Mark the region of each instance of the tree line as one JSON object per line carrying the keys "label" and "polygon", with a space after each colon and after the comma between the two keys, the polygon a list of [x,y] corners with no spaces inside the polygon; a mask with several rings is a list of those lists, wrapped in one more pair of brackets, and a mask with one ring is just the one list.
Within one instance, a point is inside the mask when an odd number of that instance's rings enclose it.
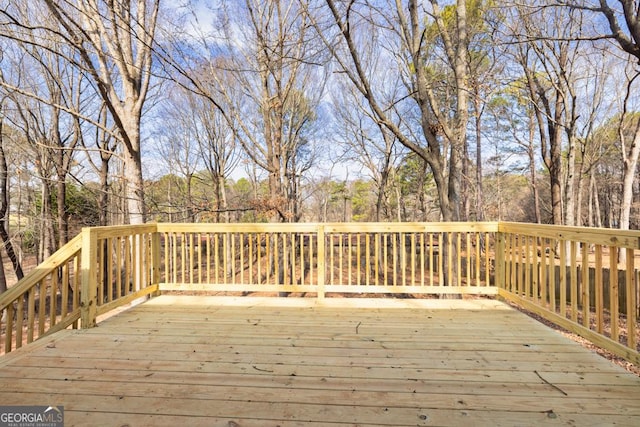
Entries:
{"label": "tree line", "polygon": [[640,151],[640,107],[637,95],[640,25],[634,1],[557,1],[459,0],[449,2],[406,0],[246,0],[235,2],[161,2],[157,0],[35,0],[28,2],[4,0],[0,15],[0,239],[18,277],[23,253],[32,252],[41,260],[67,241],[81,226],[162,221],[404,221],[515,220],[558,224],[640,228],[638,158]]}

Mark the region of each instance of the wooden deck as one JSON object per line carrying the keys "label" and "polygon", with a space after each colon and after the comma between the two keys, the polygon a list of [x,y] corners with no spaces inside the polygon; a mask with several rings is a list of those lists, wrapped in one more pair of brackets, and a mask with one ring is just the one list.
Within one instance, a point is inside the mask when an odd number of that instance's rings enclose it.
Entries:
{"label": "wooden deck", "polygon": [[0,358],[0,402],[4,404],[64,405],[66,426],[277,426],[310,425],[491,425],[634,425],[640,425],[640,378],[626,372],[500,302],[485,299],[473,301],[360,299],[286,299],[161,296],[121,313],[88,330],[66,330]]}

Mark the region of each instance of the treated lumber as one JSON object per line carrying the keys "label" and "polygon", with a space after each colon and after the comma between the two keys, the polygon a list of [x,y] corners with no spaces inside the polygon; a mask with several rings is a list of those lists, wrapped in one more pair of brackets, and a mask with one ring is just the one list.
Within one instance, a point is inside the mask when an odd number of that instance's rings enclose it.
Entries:
{"label": "treated lumber", "polygon": [[429,425],[599,425],[606,424],[637,425],[640,420],[640,379],[499,301],[483,300],[388,300],[287,299],[159,296],[99,323],[97,328],[66,331],[46,344],[28,345],[10,355],[7,363],[0,366],[1,398],[4,404],[26,404],[52,400],[65,407],[66,425],[168,425],[175,422],[185,425]]}

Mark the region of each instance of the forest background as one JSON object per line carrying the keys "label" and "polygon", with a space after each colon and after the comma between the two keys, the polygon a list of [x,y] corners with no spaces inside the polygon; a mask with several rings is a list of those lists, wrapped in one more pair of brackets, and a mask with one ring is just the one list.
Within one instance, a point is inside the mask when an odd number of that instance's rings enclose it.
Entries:
{"label": "forest background", "polygon": [[[10,281],[22,276],[25,260],[42,261],[83,227],[145,222],[458,221],[502,220],[633,229],[640,229],[640,180],[636,174],[640,147],[639,10],[634,1],[375,0],[241,0],[235,1],[163,0],[0,0],[0,259],[11,263]],[[0,261],[0,291],[6,287],[4,263]]]}

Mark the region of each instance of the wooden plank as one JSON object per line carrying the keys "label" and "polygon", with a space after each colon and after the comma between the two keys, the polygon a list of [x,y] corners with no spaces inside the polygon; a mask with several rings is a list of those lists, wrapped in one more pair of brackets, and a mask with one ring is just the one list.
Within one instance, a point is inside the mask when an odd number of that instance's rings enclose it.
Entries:
{"label": "wooden plank", "polygon": [[106,280],[107,288],[108,300],[114,299],[114,286],[113,275],[114,271],[119,269],[120,265],[113,265],[113,252],[114,238],[109,238],[105,240],[106,250],[106,269],[107,273]]}
{"label": "wooden plank", "polygon": [[619,290],[618,259],[618,247],[609,246],[609,257],[610,261],[609,266],[610,267],[609,274],[609,298],[610,318],[614,320],[610,322],[611,330],[611,339],[617,342],[619,341],[619,323],[616,321],[619,317]]}
{"label": "wooden plank", "polygon": [[80,293],[81,271],[81,256],[75,256],[73,260],[73,266],[74,264],[73,271],[74,271],[73,276],[73,302],[72,309],[74,310],[79,309],[80,305]]}
{"label": "wooden plank", "polygon": [[500,295],[521,305],[527,309],[548,319],[560,326],[572,332],[582,336],[589,340],[597,346],[604,348],[613,353],[630,361],[635,364],[640,364],[640,355],[639,353],[623,345],[618,342],[619,337],[614,338],[608,338],[569,320],[564,317],[548,311],[513,294],[500,290]]}
{"label": "wooden plank", "polygon": [[[607,423],[611,420],[625,420],[633,425],[634,415],[627,410],[617,414],[591,414],[590,418],[580,415],[582,411],[560,408],[555,410],[543,409],[549,401],[545,400],[524,410],[510,410],[475,409],[474,404],[468,405],[462,396],[457,400],[448,396],[435,397],[431,403],[421,405],[416,401],[421,398],[428,403],[431,396],[416,395],[410,407],[402,404],[376,405],[353,401],[360,394],[338,393],[330,396],[331,402],[342,397],[342,401],[337,403],[300,402],[285,400],[293,397],[290,391],[281,396],[285,401],[272,402],[260,399],[260,394],[250,395],[248,399],[241,399],[242,390],[236,390],[236,394],[227,399],[215,400],[201,397],[189,398],[187,392],[170,398],[172,405],[166,405],[167,397],[163,397],[161,392],[148,396],[120,396],[114,393],[103,396],[87,396],[84,401],[72,406],[72,411],[68,410],[69,405],[65,403],[77,398],[77,394],[67,393],[55,395],[65,405],[65,416],[89,413],[89,419],[102,421],[95,424],[111,424],[115,416],[107,408],[107,404],[113,406],[117,403],[120,413],[128,416],[125,424],[136,424],[136,414],[146,415],[153,425],[169,425],[164,422],[165,417],[190,416],[197,422],[206,419],[209,425],[220,426],[241,425],[235,421],[247,418],[263,421],[254,425],[280,425],[281,421],[305,426],[307,422],[344,425],[464,425],[469,422],[473,425],[538,425],[558,420],[573,424],[575,418],[596,423]],[[2,393],[2,398],[7,397],[7,405],[28,398],[38,402],[51,397],[45,393],[15,393],[14,397]],[[438,406],[445,398],[452,402],[448,409],[439,409]],[[87,419],[78,417],[68,421],[83,424]],[[505,406],[509,402],[498,402]]]}
{"label": "wooden plank", "polygon": [[429,233],[429,284],[430,286],[434,286],[434,265],[435,267],[434,260],[434,235],[433,233]]}
{"label": "wooden plank", "polygon": [[[24,298],[19,298],[17,301],[17,307],[15,315],[16,315],[15,329],[16,333],[16,341],[15,348],[21,348],[23,341],[23,334],[24,312]],[[13,331],[10,332],[13,333]]]}
{"label": "wooden plank", "polygon": [[533,238],[532,240],[533,242],[531,250],[532,258],[531,268],[532,270],[532,299],[538,303],[539,303],[540,299],[540,281],[539,283],[540,268],[539,249],[540,251],[539,239]]}
{"label": "wooden plank", "polygon": [[[327,280],[325,276],[326,272],[326,264],[325,255],[326,251],[325,242],[326,242],[325,235],[325,231],[324,226],[319,226],[318,229],[317,255],[318,259],[318,264],[317,268],[318,272],[318,277],[317,281],[318,287],[318,300],[324,300],[325,290],[324,291],[326,280]],[[309,245],[309,264],[313,265],[312,261],[313,249],[313,245]],[[351,274],[349,274],[349,280],[351,280]],[[351,262],[348,263],[351,265]]]}
{"label": "wooden plank", "polygon": [[590,328],[591,319],[590,318],[591,314],[590,293],[589,266],[589,254],[587,245],[583,243],[582,245],[581,266],[581,271],[582,275],[581,280],[581,297],[580,295],[582,310],[582,325],[587,328]]}
{"label": "wooden plank", "polygon": [[425,240],[425,234],[421,233],[419,236],[418,246],[419,248],[420,257],[419,261],[420,267],[420,285],[425,287],[425,261],[426,263],[425,254],[426,249]]}
{"label": "wooden plank", "polygon": [[[347,380],[362,379],[373,379],[382,384],[399,381],[440,381],[459,382],[463,385],[468,383],[527,384],[543,383],[540,378],[533,370],[519,372],[512,369],[490,369],[470,369],[464,370],[445,367],[426,369],[422,366],[414,367],[398,364],[383,366],[355,366],[332,372],[330,365],[318,366],[287,365],[279,363],[267,366],[269,371],[256,369],[259,365],[252,363],[203,362],[195,360],[155,360],[111,359],[95,357],[90,358],[48,357],[26,357],[22,353],[19,361],[11,364],[12,357],[23,350],[24,348],[0,359],[0,365],[5,365],[17,370],[15,374],[7,373],[7,369],[0,370],[0,377],[25,378],[33,378],[40,374],[43,379],[79,375],[84,375],[85,379],[90,379],[92,371],[105,371],[109,376],[119,371],[129,373],[132,381],[141,376],[173,376],[176,380],[187,383],[208,382],[208,378],[222,376],[228,381],[242,381],[243,375],[252,374],[265,377],[286,378],[312,378],[329,380],[343,378]],[[539,372],[548,381],[563,387],[582,388],[583,392],[597,390],[601,387],[609,388],[609,392],[620,387],[625,391],[638,387],[638,378],[624,372],[607,370],[587,372],[578,372],[546,369]],[[51,336],[33,344],[39,345]],[[3,364],[6,357],[10,360]]]}
{"label": "wooden plank", "polygon": [[560,314],[562,317],[566,317],[567,299],[567,256],[566,252],[567,242],[563,240],[558,241],[560,252],[560,298],[559,302],[560,306]]}
{"label": "wooden plank", "polygon": [[532,251],[531,238],[526,236],[521,236],[524,240],[524,246],[522,256],[522,262],[524,278],[524,289],[523,293],[525,297],[533,299],[531,277],[532,261],[531,259],[532,255]]}
{"label": "wooden plank", "polygon": [[509,237],[509,258],[508,262],[510,277],[508,289],[513,292],[518,293],[518,284],[516,263],[517,255],[517,238],[515,234],[511,234]]}
{"label": "wooden plank", "polygon": [[[239,386],[231,384],[183,384],[165,383],[160,388],[155,384],[128,382],[110,382],[111,387],[100,384],[81,382],[72,383],[83,387],[87,395],[116,399],[121,396],[128,396],[117,408],[124,413],[136,409],[133,403],[138,403],[154,401],[153,405],[158,406],[161,400],[174,399],[180,401],[170,406],[172,411],[180,411],[186,400],[199,400],[220,403],[212,406],[225,406],[222,402],[242,412],[241,403],[268,402],[275,406],[280,403],[298,406],[317,405],[336,409],[342,405],[352,406],[361,413],[364,408],[375,408],[382,413],[387,421],[394,421],[384,413],[395,408],[398,416],[403,408],[407,412],[420,408],[425,400],[431,408],[448,409],[459,409],[460,407],[481,408],[492,411],[507,411],[524,412],[534,410],[541,411],[554,406],[558,412],[579,413],[584,405],[582,398],[563,396],[560,391],[555,391],[558,396],[549,396],[550,392],[539,386],[540,394],[534,401],[523,401],[522,396],[507,397],[506,393],[499,394],[500,399],[486,399],[493,395],[490,389],[484,393],[462,392],[457,395],[457,400],[453,398],[455,394],[448,390],[426,389],[416,384],[411,392],[384,391],[386,405],[379,405],[381,392],[359,389],[357,380],[351,390],[336,390],[272,385],[268,387]],[[617,402],[607,399],[602,401],[590,412],[595,415],[617,415],[640,416],[638,401],[632,398],[618,398]],[[50,380],[41,385],[41,389],[37,390],[37,380],[26,379],[8,387],[14,393],[39,393],[61,394],[60,389],[65,385],[63,380]],[[67,390],[65,395],[77,395],[71,390]],[[408,415],[404,414],[401,419],[408,420]]]}
{"label": "wooden plank", "polygon": [[550,268],[549,273],[549,278],[550,288],[549,292],[550,304],[550,308],[549,306],[551,312],[556,312],[556,303],[558,296],[556,288],[556,266],[555,257],[556,249],[560,243],[556,240],[552,238],[549,245],[550,252],[549,253],[549,264]]}
{"label": "wooden plank", "polygon": [[197,238],[198,243],[197,250],[197,256],[196,263],[198,270],[198,283],[202,283],[202,277],[204,268],[202,264],[202,252],[204,252],[204,250],[202,242],[203,237],[201,233],[198,233]]}
{"label": "wooden plank", "polygon": [[311,298],[221,298],[161,296],[100,323],[100,328],[68,332],[46,346],[26,347],[0,369],[3,405],[53,399],[64,406],[68,424],[113,424],[115,419],[133,425],[166,425],[177,422],[187,425],[229,425],[240,422],[244,425],[324,425],[328,423],[362,425],[532,424],[556,423],[609,423],[634,424],[640,415],[640,380],[503,304],[490,300],[409,300],[326,298],[321,303]]}
{"label": "wooden plank", "polygon": [[54,326],[56,322],[57,318],[57,302],[58,288],[59,282],[57,269],[50,273],[50,295],[49,304],[50,302],[49,311],[49,325]]}
{"label": "wooden plank", "polygon": [[444,274],[445,270],[444,265],[444,240],[443,233],[438,233],[438,246],[439,250],[438,253],[437,260],[438,280],[439,278],[438,285],[441,286],[445,286],[444,279]]}
{"label": "wooden plank", "polygon": [[524,223],[500,222],[498,226],[499,231],[507,233],[517,233],[537,237],[544,237],[556,240],[579,241],[591,244],[597,244],[605,246],[616,246],[622,248],[640,249],[640,240],[636,231],[628,231],[608,228],[578,227]]}
{"label": "wooden plank", "polygon": [[596,332],[602,335],[604,328],[604,295],[603,272],[603,266],[602,245],[596,245],[595,250],[595,305],[596,327]]}
{"label": "wooden plank", "polygon": [[[382,222],[378,223],[370,222],[368,223],[328,223],[324,224],[327,232],[334,233],[407,233],[413,232],[420,233],[428,232],[441,233],[466,232],[471,231],[485,232],[494,232],[498,231],[498,222],[402,222]],[[308,224],[310,227],[314,224]]]}
{"label": "wooden plank", "polygon": [[13,344],[14,322],[13,324],[14,316],[14,308],[13,304],[10,304],[5,307],[6,318],[5,321],[5,332],[4,349],[4,353],[10,353],[13,349]]}
{"label": "wooden plank", "polygon": [[199,233],[212,233],[222,235],[228,233],[257,233],[261,234],[276,233],[286,233],[290,232],[301,233],[314,233],[317,229],[318,224],[312,223],[157,223],[157,232]]}
{"label": "wooden plank", "polygon": [[[124,269],[121,273],[123,277],[123,295],[127,295],[131,292],[133,283],[134,281],[132,271],[134,271],[132,268],[132,264],[134,261],[132,258],[133,255],[131,246],[132,246],[131,242],[132,237],[123,237],[123,251],[124,263],[119,265],[124,265]],[[186,257],[183,253],[182,261],[183,259],[183,264]],[[183,251],[184,249],[184,240],[182,243]],[[184,278],[184,271],[183,276]]]}
{"label": "wooden plank", "polygon": [[312,298],[263,298],[160,296],[100,323],[98,328],[53,334],[46,343],[25,347],[5,361],[0,358],[0,397],[5,405],[52,400],[64,406],[67,424],[107,425],[121,422],[132,425],[247,425],[473,425],[608,424],[635,425],[640,418],[640,380],[497,300],[473,300],[326,298],[320,302]]}
{"label": "wooden plank", "polygon": [[70,286],[69,275],[69,263],[65,262],[61,267],[62,271],[61,292],[61,317],[65,318],[68,311],[69,303],[69,290]]}
{"label": "wooden plank", "polygon": [[457,273],[456,282],[455,282],[457,286],[461,286],[462,284],[462,233],[456,233],[456,252],[455,250],[456,258],[457,263],[456,268]]}
{"label": "wooden plank", "polygon": [[35,323],[35,291],[36,291],[35,287],[30,289],[28,293],[27,324],[27,343],[31,343],[34,339]]}
{"label": "wooden plank", "polygon": [[[211,235],[206,233],[205,251],[206,275],[206,281],[211,284],[212,277],[211,273],[212,261],[212,256]],[[250,267],[253,268],[253,264],[251,264]],[[249,249],[252,249],[251,245]]]}
{"label": "wooden plank", "polygon": [[158,232],[158,228],[156,224],[142,224],[140,225],[130,225],[112,226],[90,227],[96,235],[96,239],[100,240],[112,237],[121,237],[125,236],[130,237],[136,235]]}
{"label": "wooden plank", "polygon": [[24,294],[31,288],[38,285],[50,272],[50,271],[78,254],[82,245],[82,238],[79,234],[48,258],[36,268],[27,274],[16,284],[0,295],[0,312],[9,304],[13,303],[19,296]]}
{"label": "wooden plank", "polygon": [[578,279],[577,256],[577,241],[571,241],[569,245],[570,251],[570,294],[571,318],[573,322],[578,322]]}
{"label": "wooden plank", "polygon": [[626,249],[626,270],[625,274],[626,306],[627,348],[637,349],[637,317],[639,308],[637,304],[637,289],[638,283],[634,280],[635,264],[634,253],[633,249]]}
{"label": "wooden plank", "polygon": [[39,295],[38,308],[38,336],[42,336],[44,334],[46,325],[45,317],[46,315],[46,308],[47,288],[46,283],[44,278],[39,282],[38,291]]}
{"label": "wooden plank", "polygon": [[[449,371],[454,380],[442,378],[445,374],[432,371],[438,378],[426,378],[422,375],[399,378],[395,376],[376,375],[382,370],[374,370],[373,376],[325,376],[321,384],[319,375],[307,375],[303,372],[294,376],[274,372],[275,375],[266,375],[255,368],[239,376],[237,372],[213,372],[209,370],[197,369],[197,365],[192,365],[194,371],[190,372],[186,370],[190,365],[179,366],[185,370],[176,371],[169,368],[164,369],[158,365],[151,376],[138,364],[130,368],[124,367],[111,368],[102,364],[97,369],[109,369],[109,380],[113,383],[131,383],[145,386],[159,383],[173,387],[186,384],[198,386],[235,386],[247,388],[270,388],[313,389],[340,392],[353,390],[355,385],[358,391],[385,393],[436,393],[454,395],[469,394],[469,385],[454,379],[462,375]],[[529,397],[533,394],[544,394],[548,392],[549,385],[541,381],[539,376],[533,373],[527,377],[527,381],[511,381],[504,372],[489,371],[491,380],[484,379],[481,394],[486,397],[506,395]],[[72,384],[83,386],[87,380],[87,368],[47,368],[24,366],[12,366],[0,372],[1,378],[9,381],[23,378],[49,380],[53,382],[64,378]],[[636,390],[633,385],[619,385],[614,389],[607,385],[586,383],[581,384],[565,383],[553,381],[562,386],[563,390],[575,398],[592,398],[594,393],[606,394],[608,398],[635,400],[640,402],[640,398],[631,394]],[[479,377],[472,376],[469,381],[478,382],[483,380]],[[543,372],[544,377],[553,377],[553,373]],[[345,374],[344,370],[335,373]]]}
{"label": "wooden plank", "polygon": [[[497,286],[497,283],[491,284],[490,279],[490,272],[492,271],[492,260],[490,256],[491,251],[490,244],[490,238],[489,233],[485,233],[484,247],[485,259],[484,265],[485,269],[485,280],[486,286]],[[498,248],[494,246],[494,255],[496,251],[497,253]],[[494,267],[497,275],[497,266],[493,266]],[[496,264],[499,258],[496,257]],[[493,244],[497,246],[497,242]]]}
{"label": "wooden plank", "polygon": [[542,237],[540,240],[541,241],[540,250],[541,251],[540,258],[540,291],[541,303],[544,308],[549,307],[549,296],[554,294],[551,291],[551,285],[548,279],[548,273],[550,266],[550,262],[548,240]]}

